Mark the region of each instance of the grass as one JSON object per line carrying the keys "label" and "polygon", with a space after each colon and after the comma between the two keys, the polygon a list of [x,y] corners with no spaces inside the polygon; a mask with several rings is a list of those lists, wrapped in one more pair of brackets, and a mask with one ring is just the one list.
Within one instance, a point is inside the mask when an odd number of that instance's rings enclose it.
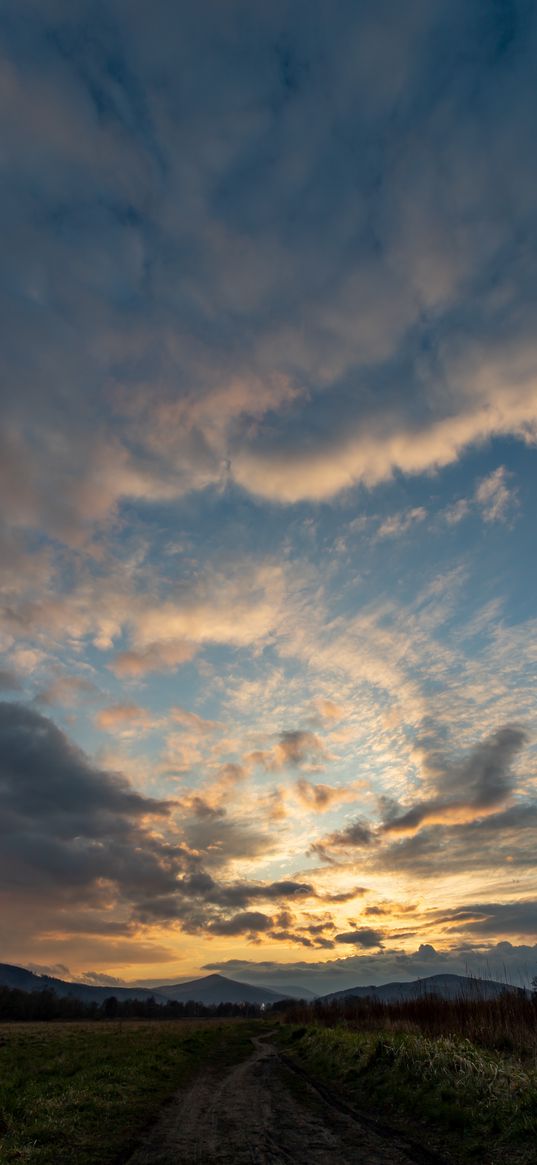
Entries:
{"label": "grass", "polygon": [[[443,999],[430,994],[408,1000],[385,1002],[372,998],[355,999],[349,997],[331,1002],[318,1001],[314,1005],[299,1003],[287,1006],[285,1014],[287,1021],[305,1024],[312,1022],[329,1027],[343,1025],[354,1030],[404,1032],[412,1033],[418,1031],[430,1037],[458,1037],[490,1051],[497,1051],[537,1066],[537,999],[521,992],[507,991],[498,997],[491,999],[463,996],[450,999]],[[476,991],[480,984],[476,981]]]}
{"label": "grass", "polygon": [[377,1113],[381,1120],[389,1121],[418,1140],[434,1146],[454,1162],[477,1162],[481,1165],[534,1164],[537,1135],[537,1068],[516,1058],[483,1048],[458,1035],[432,1037],[420,1031],[375,1031],[353,1030],[342,1026],[330,1027],[282,1025],[278,1038],[284,1050],[314,1076],[324,1081],[358,1108]]}
{"label": "grass", "polygon": [[242,1022],[222,1021],[134,1022],[0,1025],[0,1165],[25,1162],[36,1165],[113,1165],[125,1159],[142,1130],[155,1118],[163,1102],[207,1063],[222,1070],[249,1054],[251,1025]]}

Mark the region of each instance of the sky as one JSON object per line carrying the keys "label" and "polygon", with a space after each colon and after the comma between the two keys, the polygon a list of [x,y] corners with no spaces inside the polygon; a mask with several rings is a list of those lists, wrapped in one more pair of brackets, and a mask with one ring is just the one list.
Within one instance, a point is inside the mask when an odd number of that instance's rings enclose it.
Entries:
{"label": "sky", "polygon": [[537,7],[529,0],[273,0],[140,0],[4,0],[0,13],[2,490],[0,668],[0,947],[2,960],[96,983],[169,981],[215,972],[269,985],[302,984],[318,991],[451,971],[525,980],[537,973],[536,787],[537,235]]}

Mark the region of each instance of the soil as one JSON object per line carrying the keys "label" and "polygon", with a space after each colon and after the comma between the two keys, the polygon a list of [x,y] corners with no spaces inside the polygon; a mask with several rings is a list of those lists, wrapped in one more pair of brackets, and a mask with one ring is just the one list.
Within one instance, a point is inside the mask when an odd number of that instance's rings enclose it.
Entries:
{"label": "soil", "polygon": [[325,1087],[321,1090],[281,1058],[271,1043],[255,1038],[252,1056],[220,1078],[208,1071],[166,1106],[159,1119],[129,1160],[129,1165],[292,1165],[418,1165],[439,1160],[425,1150],[410,1147],[397,1134],[381,1128],[338,1102]]}

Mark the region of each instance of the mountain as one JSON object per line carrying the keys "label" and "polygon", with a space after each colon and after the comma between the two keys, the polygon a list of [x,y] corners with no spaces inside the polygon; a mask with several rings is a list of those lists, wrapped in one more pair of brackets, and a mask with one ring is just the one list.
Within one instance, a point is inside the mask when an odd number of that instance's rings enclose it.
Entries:
{"label": "mountain", "polygon": [[[232,980],[216,974],[177,984],[159,986],[151,989],[141,987],[97,986],[65,981],[45,975],[38,975],[24,968],[0,963],[0,985],[30,991],[54,990],[58,996],[72,996],[87,1002],[101,1002],[113,995],[119,1000],[153,998],[162,1003],[168,1000],[183,1002],[195,1001],[209,1006],[224,1003],[246,1003],[269,1004],[290,997],[291,992],[273,990]],[[297,988],[293,997],[301,997]]]}
{"label": "mountain", "polygon": [[59,996],[72,996],[85,1002],[94,1002],[99,1003],[113,995],[119,1000],[132,999],[147,999],[153,997],[159,1002],[165,1002],[166,997],[159,992],[139,987],[101,986],[95,986],[82,983],[70,982],[46,975],[38,975],[24,968],[7,964],[0,964],[0,985],[29,992],[49,989],[54,991]]}
{"label": "mountain", "polygon": [[329,1002],[340,999],[355,998],[370,998],[384,1002],[394,1002],[419,998],[429,995],[435,995],[445,999],[463,998],[468,999],[495,999],[506,991],[518,991],[523,990],[508,984],[492,980],[471,978],[454,974],[439,974],[408,982],[394,982],[381,985],[358,986],[331,993],[322,997],[322,1002]]}
{"label": "mountain", "polygon": [[294,985],[290,986],[286,985],[282,985],[279,989],[280,997],[298,1000],[311,1001],[319,997],[317,993],[306,987]]}
{"label": "mountain", "polygon": [[263,1004],[275,1002],[287,996],[283,994],[264,987],[258,987],[229,979],[217,974],[213,974],[202,978],[184,983],[160,987],[158,992],[170,999],[182,1002],[187,1002],[192,1000],[209,1005],[213,1005],[226,1002]]}

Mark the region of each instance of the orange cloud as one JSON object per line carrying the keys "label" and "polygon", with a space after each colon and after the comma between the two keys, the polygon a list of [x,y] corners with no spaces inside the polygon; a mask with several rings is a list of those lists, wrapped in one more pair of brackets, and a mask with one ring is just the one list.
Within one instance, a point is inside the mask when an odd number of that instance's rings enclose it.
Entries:
{"label": "orange cloud", "polygon": [[128,729],[136,727],[142,728],[149,727],[151,723],[151,717],[145,709],[133,703],[121,703],[106,707],[98,712],[95,717],[95,722],[98,728],[104,731],[114,731],[120,729]]}
{"label": "orange cloud", "polygon": [[149,672],[171,670],[182,664],[190,661],[198,651],[197,645],[181,641],[164,641],[151,644],[141,650],[132,650],[119,653],[109,665],[114,674],[121,678],[138,678]]}

